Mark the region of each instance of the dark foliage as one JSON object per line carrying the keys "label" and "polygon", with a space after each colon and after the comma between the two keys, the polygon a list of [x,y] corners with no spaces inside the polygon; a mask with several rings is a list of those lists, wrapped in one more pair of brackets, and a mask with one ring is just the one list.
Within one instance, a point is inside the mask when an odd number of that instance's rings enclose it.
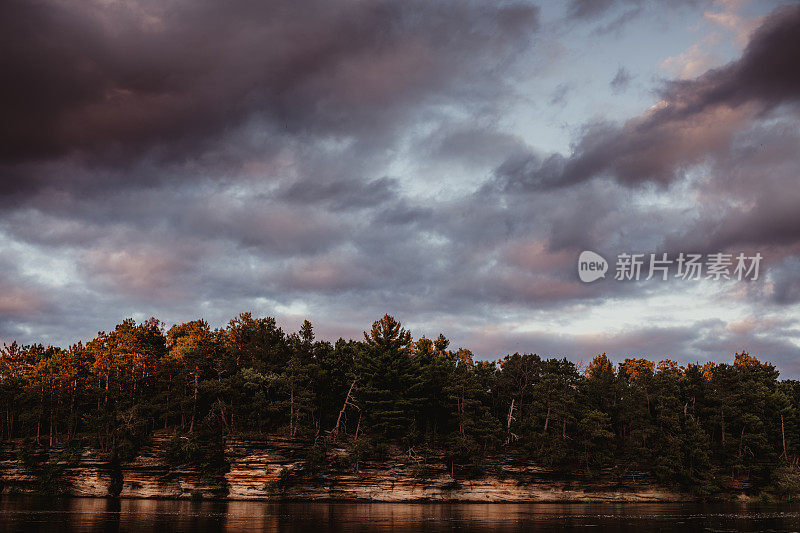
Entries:
{"label": "dark foliage", "polygon": [[[800,382],[778,380],[778,370],[746,353],[736,353],[732,363],[679,366],[674,362],[629,358],[615,367],[603,353],[581,370],[568,360],[515,353],[494,362],[475,361],[467,349],[450,350],[446,337],[414,339],[391,315],[377,320],[362,341],[318,341],[308,320],[297,333],[285,334],[273,318],[255,318],[245,312],[219,330],[198,319],[166,330],[155,318],[140,324],[128,319],[111,331],[66,349],[14,343],[0,351],[0,407],[4,412],[1,437],[22,443],[22,460],[44,487],[58,487],[58,476],[69,460],[42,451],[89,444],[106,452],[111,465],[131,460],[157,429],[174,434],[163,453],[171,466],[192,465],[212,477],[225,473],[224,437],[231,434],[278,435],[308,443],[303,475],[318,475],[328,467],[357,469],[365,461],[385,461],[400,453],[418,462],[418,476],[429,476],[428,457],[444,458],[455,479],[482,475],[493,458],[536,462],[559,470],[584,472],[591,477],[604,468],[650,472],[659,482],[709,497],[734,489],[792,498],[800,488]],[[351,451],[348,456],[330,454],[333,441]],[[281,486],[291,482],[288,472]]]}

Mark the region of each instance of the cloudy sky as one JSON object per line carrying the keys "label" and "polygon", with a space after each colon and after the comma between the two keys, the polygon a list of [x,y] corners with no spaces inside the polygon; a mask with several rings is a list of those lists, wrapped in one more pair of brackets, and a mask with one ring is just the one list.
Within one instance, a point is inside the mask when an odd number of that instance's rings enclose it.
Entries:
{"label": "cloudy sky", "polygon": [[[158,317],[169,325],[200,317],[219,327],[242,310],[277,318],[284,330],[295,331],[307,316],[321,338],[355,337],[387,311],[418,335],[444,335],[486,359],[521,350],[585,361],[601,351],[612,356],[722,362],[742,348],[775,363],[786,377],[800,377],[800,6],[792,2],[744,0],[583,0],[540,2],[377,0],[216,1],[212,0],[11,0],[0,3],[0,106],[0,340],[67,345],[113,327],[124,318]],[[758,280],[613,280],[618,253],[762,253]],[[581,283],[576,260],[583,249],[597,251],[612,263],[606,279]]]}

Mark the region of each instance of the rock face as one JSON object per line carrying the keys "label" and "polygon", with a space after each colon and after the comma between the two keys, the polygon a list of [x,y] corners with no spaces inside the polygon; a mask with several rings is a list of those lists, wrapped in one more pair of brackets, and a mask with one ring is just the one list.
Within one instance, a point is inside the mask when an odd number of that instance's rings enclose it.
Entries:
{"label": "rock face", "polygon": [[89,449],[83,450],[69,460],[63,460],[64,450],[60,448],[51,448],[41,459],[49,460],[47,464],[36,466],[26,465],[21,458],[24,453],[20,445],[13,443],[0,446],[0,494],[45,492],[52,493],[62,493],[83,497],[102,497],[107,496],[115,476],[114,469],[99,452]]}
{"label": "rock face", "polygon": [[68,466],[64,474],[66,488],[65,492],[71,495],[85,497],[103,497],[107,496],[117,475],[113,466],[109,464],[105,457],[101,454],[94,450],[83,450],[77,464]]}
{"label": "rock face", "polygon": [[174,468],[167,464],[164,458],[164,452],[171,437],[160,433],[153,436],[151,443],[140,450],[139,454],[133,461],[119,465],[122,479],[122,488],[119,496],[125,498],[188,498],[192,497],[217,498],[226,496],[222,480],[213,477],[205,476],[195,468],[189,467]]}
{"label": "rock face", "polygon": [[118,493],[122,498],[224,498],[232,500],[352,500],[398,502],[421,501],[512,502],[616,501],[675,501],[687,499],[686,495],[660,488],[645,474],[627,474],[623,479],[608,472],[589,480],[579,473],[565,475],[531,464],[487,463],[484,475],[468,478],[457,472],[454,478],[444,461],[433,457],[426,465],[403,456],[396,456],[384,461],[359,463],[357,471],[346,459],[344,450],[329,450],[333,458],[325,471],[315,471],[303,460],[305,444],[278,438],[262,439],[228,438],[225,445],[225,454],[230,467],[224,476],[209,477],[193,467],[169,467],[163,454],[169,435],[155,435],[150,444],[142,449],[134,461],[113,466],[97,451],[85,450],[66,461],[55,459],[61,457],[58,449],[50,449],[50,471],[32,469],[21,460],[19,446],[8,444],[0,445],[0,493],[27,493],[45,490],[77,496],[102,497]]}

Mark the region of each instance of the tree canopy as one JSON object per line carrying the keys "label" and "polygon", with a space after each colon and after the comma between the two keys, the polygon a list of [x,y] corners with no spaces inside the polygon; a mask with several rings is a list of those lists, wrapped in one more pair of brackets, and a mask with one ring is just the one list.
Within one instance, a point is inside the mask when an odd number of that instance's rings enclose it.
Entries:
{"label": "tree canopy", "polygon": [[0,407],[5,415],[0,434],[4,440],[29,439],[44,447],[79,440],[123,458],[132,457],[154,431],[167,429],[182,434],[225,435],[251,433],[278,435],[316,445],[335,441],[360,457],[365,450],[375,458],[389,446],[415,454],[436,449],[454,466],[477,468],[492,456],[533,461],[552,468],[593,472],[603,469],[649,471],[661,482],[710,496],[740,482],[756,490],[791,491],[800,486],[800,382],[779,379],[776,367],[745,352],[735,353],[731,362],[681,365],[669,360],[654,362],[631,355],[615,366],[603,352],[587,363],[583,372],[569,359],[525,353],[507,354],[495,361],[477,361],[467,348],[452,349],[446,336],[416,338],[389,314],[374,322],[361,340],[317,340],[312,324],[306,320],[295,333],[285,333],[272,318],[242,313],[219,329],[200,319],[168,328],[154,318],[139,324],[129,319],[90,340],[67,348],[11,343],[0,350]]}

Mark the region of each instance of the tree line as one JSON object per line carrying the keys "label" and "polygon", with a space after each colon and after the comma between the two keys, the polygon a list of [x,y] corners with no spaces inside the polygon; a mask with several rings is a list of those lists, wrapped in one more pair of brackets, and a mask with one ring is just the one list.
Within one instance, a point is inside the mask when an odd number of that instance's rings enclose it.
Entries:
{"label": "tree line", "polygon": [[[213,469],[212,449],[227,435],[278,435],[307,443],[309,450],[321,453],[332,443],[349,449],[356,466],[361,459],[382,460],[395,450],[424,460],[429,455],[446,458],[454,472],[478,472],[491,458],[531,461],[556,469],[596,472],[605,469],[651,472],[659,482],[709,497],[739,487],[789,496],[800,491],[800,382],[780,379],[776,368],[744,352],[734,354],[733,362],[679,365],[675,362],[628,358],[616,366],[602,353],[583,366],[564,359],[516,353],[493,362],[476,360],[468,349],[452,350],[446,337],[415,339],[389,314],[374,323],[362,340],[316,341],[312,324],[305,320],[298,332],[286,334],[272,318],[257,318],[245,312],[217,330],[201,319],[166,328],[156,318],[137,324],[132,318],[84,343],[80,342],[66,349],[41,344],[4,346],[0,354],[0,438],[25,441],[44,447],[80,442],[110,453],[114,460],[129,460],[156,430],[169,430],[195,446],[194,453]],[[187,450],[175,449],[178,459]]]}

